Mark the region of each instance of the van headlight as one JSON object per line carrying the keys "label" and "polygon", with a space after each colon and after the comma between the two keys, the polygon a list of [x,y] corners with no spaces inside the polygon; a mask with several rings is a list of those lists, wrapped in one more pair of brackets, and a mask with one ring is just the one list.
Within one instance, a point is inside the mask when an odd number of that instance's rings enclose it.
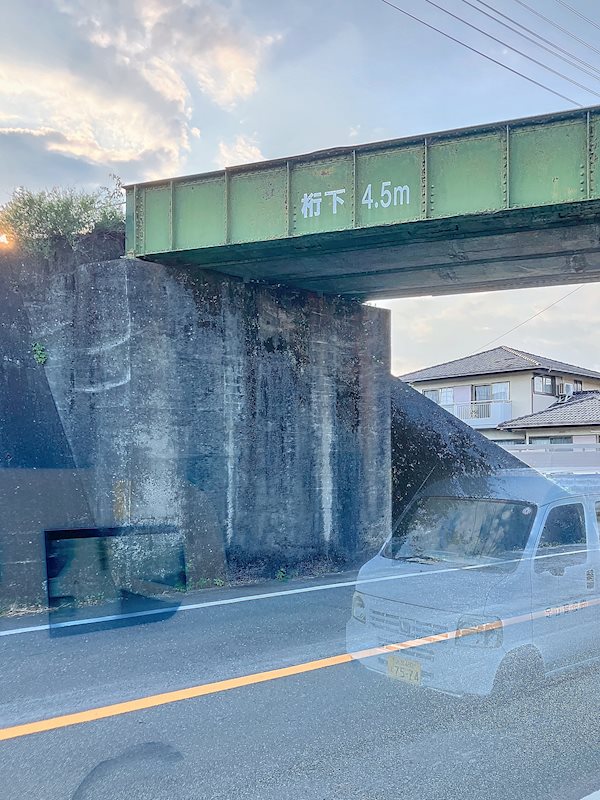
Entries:
{"label": "van headlight", "polygon": [[496,648],[501,646],[503,641],[503,624],[501,619],[493,617],[487,618],[472,616],[464,616],[459,619],[455,636],[455,643],[460,646],[491,648]]}
{"label": "van headlight", "polygon": [[358,621],[362,623],[366,623],[366,610],[364,601],[362,596],[359,592],[355,592],[353,596],[352,605],[352,617]]}

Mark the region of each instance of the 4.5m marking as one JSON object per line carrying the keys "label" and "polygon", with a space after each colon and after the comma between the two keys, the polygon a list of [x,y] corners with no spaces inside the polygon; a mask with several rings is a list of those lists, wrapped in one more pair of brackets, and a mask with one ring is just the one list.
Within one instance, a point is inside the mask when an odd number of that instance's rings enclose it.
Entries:
{"label": "4.5m marking", "polygon": [[374,200],[372,192],[372,184],[368,183],[362,198],[362,204],[367,206],[370,211],[373,205],[376,209],[380,205],[384,208],[406,204],[410,204],[410,190],[408,185],[400,185],[390,188],[392,185],[392,181],[381,181],[380,200]]}

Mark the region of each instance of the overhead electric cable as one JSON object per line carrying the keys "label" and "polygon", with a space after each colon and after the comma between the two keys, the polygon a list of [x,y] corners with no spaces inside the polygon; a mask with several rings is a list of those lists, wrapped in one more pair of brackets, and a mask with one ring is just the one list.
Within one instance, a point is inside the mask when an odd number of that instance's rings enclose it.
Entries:
{"label": "overhead electric cable", "polygon": [[540,34],[508,15],[498,10],[493,6],[483,0],[476,0],[479,4],[484,6],[492,11],[499,16],[508,20],[520,29],[525,31],[541,41],[542,41],[558,51],[570,57],[575,61],[592,70],[588,74],[594,73],[600,77],[600,69],[589,62],[583,59],[552,41],[544,37]]}
{"label": "overhead electric cable", "polygon": [[490,345],[495,343],[526,324],[547,311],[578,291],[583,288],[583,284],[582,284],[561,297],[555,301],[518,324],[501,335],[491,340],[480,346],[480,349],[486,348]]}
{"label": "overhead electric cable", "polygon": [[584,14],[577,9],[573,7],[563,0],[557,0],[558,3],[569,10],[587,23],[600,30],[600,24],[584,15]]}
{"label": "overhead electric cable", "polygon": [[595,79],[600,79],[600,73],[597,75],[585,68],[580,66],[572,60],[556,52],[551,48],[522,32],[516,28],[478,7],[469,0],[462,0],[462,2],[479,13],[484,15],[498,24],[504,27],[538,47],[549,53],[554,57],[559,59],[573,67],[589,75]]}
{"label": "overhead electric cable", "polygon": [[584,85],[527,54],[495,36],[485,31],[454,13],[445,8],[432,0],[424,0],[428,4],[490,39],[504,47],[509,49],[524,58],[579,88],[600,98],[600,94],[594,90]]}
{"label": "overhead electric cable", "polygon": [[568,102],[581,107],[583,104],[571,98],[525,74],[511,67],[444,31],[403,9],[391,2],[391,0],[379,0],[384,4],[397,11],[407,17],[438,33],[446,38],[493,63],[564,100]]}
{"label": "overhead electric cable", "polygon": [[567,29],[552,20],[545,15],[533,8],[523,0],[514,0],[514,1],[545,22],[563,33],[589,49],[600,55],[600,49],[582,39]]}

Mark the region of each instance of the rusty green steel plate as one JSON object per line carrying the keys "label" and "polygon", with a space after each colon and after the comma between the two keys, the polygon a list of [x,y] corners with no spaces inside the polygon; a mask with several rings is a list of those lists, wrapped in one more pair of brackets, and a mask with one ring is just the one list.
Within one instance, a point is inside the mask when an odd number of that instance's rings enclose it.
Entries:
{"label": "rusty green steel plate", "polygon": [[[127,186],[126,238],[128,255],[164,262],[202,265],[247,278],[271,280],[280,275],[272,260],[294,258],[295,268],[286,266],[285,274],[293,272],[295,285],[308,286],[305,277],[325,269],[323,277],[344,274],[345,253],[362,251],[365,274],[372,273],[387,256],[379,251],[416,238],[461,239],[479,227],[482,234],[492,230],[494,215],[503,214],[505,233],[528,217],[541,221],[544,207],[553,215],[551,224],[577,224],[578,215],[595,221],[598,212],[583,208],[600,200],[600,107],[585,109],[422,136],[337,149],[231,168],[223,171]],[[325,281],[325,290],[345,292],[341,282]],[[354,276],[350,283],[358,296],[369,296]],[[447,281],[455,280],[442,261],[435,267],[446,272]],[[593,246],[583,248],[588,255],[579,272],[585,272]]]}

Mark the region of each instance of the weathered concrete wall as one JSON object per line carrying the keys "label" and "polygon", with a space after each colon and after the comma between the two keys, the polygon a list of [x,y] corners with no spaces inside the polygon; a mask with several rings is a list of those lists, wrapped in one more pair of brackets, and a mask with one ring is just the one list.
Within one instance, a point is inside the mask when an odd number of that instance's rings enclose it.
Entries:
{"label": "weathered concrete wall", "polygon": [[0,269],[0,336],[2,357],[0,361],[0,496],[2,500],[2,512],[0,516],[0,608],[44,601],[47,578],[43,532],[45,528],[63,527],[78,527],[93,524],[80,475],[75,466],[66,436],[42,367],[35,362],[30,346],[35,339],[30,329],[23,299],[6,272]]}
{"label": "weathered concrete wall", "polygon": [[[369,551],[388,534],[390,522],[390,483],[389,324],[387,312],[343,300],[236,280],[133,260],[120,260],[65,265],[28,276],[26,267],[17,272],[32,330],[25,339],[43,342],[49,356],[45,367],[29,364],[45,387],[42,401],[23,396],[22,403],[39,402],[54,409],[56,429],[67,443],[66,451],[81,476],[93,525],[99,528],[153,527],[174,532],[153,538],[154,564],[162,546],[166,560],[181,544],[184,549],[188,585],[250,567],[267,565],[270,570],[319,559],[348,562]],[[121,536],[110,541],[111,572],[117,583],[126,580],[136,548],[145,546],[149,539]],[[30,555],[40,561],[39,545]],[[65,529],[74,521],[65,513]]]}
{"label": "weathered concrete wall", "polygon": [[[1,271],[0,333],[2,344],[0,412],[1,488],[5,510],[0,521],[0,606],[41,602],[71,598],[86,600],[136,590],[150,582],[192,586],[247,570],[264,574],[313,562],[355,564],[371,555],[389,533],[392,513],[397,516],[424,482],[473,471],[489,471],[518,463],[503,451],[389,374],[389,317],[385,311],[334,298],[241,281],[194,270],[121,259],[78,264],[76,255],[59,253],[52,263],[16,262]],[[81,530],[81,538],[55,537],[45,552],[44,530]],[[44,344],[49,358],[44,366],[37,364],[30,349],[33,341]],[[102,534],[98,539],[87,538],[91,528]]]}
{"label": "weathered concrete wall", "polygon": [[391,462],[392,490],[392,516],[395,521],[416,493],[429,484],[468,474],[490,475],[500,470],[526,468],[523,463],[399,379],[391,378]]}

